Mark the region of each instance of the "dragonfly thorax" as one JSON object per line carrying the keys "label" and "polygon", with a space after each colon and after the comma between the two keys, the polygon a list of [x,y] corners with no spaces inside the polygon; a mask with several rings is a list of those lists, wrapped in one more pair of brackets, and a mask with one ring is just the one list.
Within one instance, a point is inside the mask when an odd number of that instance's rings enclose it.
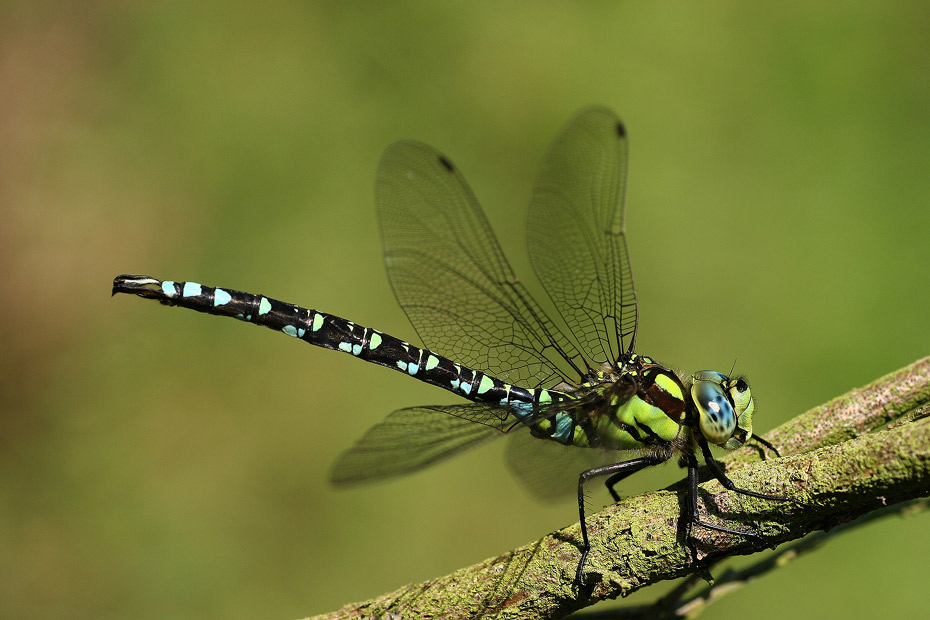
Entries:
{"label": "dragonfly thorax", "polygon": [[616,450],[635,450],[650,446],[668,445],[678,440],[689,410],[687,391],[680,377],[670,369],[643,356],[626,356],[599,376],[600,381],[589,388],[589,394],[598,394],[587,413],[591,431],[580,441],[575,444]]}

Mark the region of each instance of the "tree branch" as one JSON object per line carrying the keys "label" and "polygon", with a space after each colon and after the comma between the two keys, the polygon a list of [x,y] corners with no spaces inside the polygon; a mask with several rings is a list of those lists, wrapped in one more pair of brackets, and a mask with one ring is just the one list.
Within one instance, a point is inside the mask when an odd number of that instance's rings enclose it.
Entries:
{"label": "tree branch", "polygon": [[930,357],[802,414],[767,435],[786,458],[760,462],[760,451],[746,447],[725,460],[727,472],[737,486],[758,492],[788,496],[809,504],[809,508],[786,502],[778,504],[726,492],[714,479],[700,486],[702,518],[754,531],[766,536],[764,542],[695,527],[693,536],[702,567],[695,565],[684,543],[684,528],[678,523],[685,498],[684,485],[625,499],[588,518],[593,546],[586,568],[589,584],[579,593],[573,582],[579,551],[580,532],[577,524],[548,535],[528,545],[446,576],[402,588],[367,602],[351,604],[317,619],[368,618],[472,618],[492,616],[500,618],[559,618],[604,599],[624,596],[648,584],[689,575],[729,556],[751,554],[820,530],[827,530],[885,506],[930,495]]}
{"label": "tree branch", "polygon": [[[654,603],[647,605],[628,606],[610,610],[575,614],[570,617],[579,620],[682,620],[695,618],[711,604],[751,583],[769,572],[785,566],[801,556],[816,550],[840,534],[870,522],[891,516],[910,517],[930,509],[930,499],[922,498],[916,500],[886,507],[866,514],[861,517],[827,531],[818,531],[778,548],[777,552],[739,570],[728,569],[711,584],[704,583],[699,574],[690,575]],[[691,593],[695,587],[703,583],[704,587]]]}

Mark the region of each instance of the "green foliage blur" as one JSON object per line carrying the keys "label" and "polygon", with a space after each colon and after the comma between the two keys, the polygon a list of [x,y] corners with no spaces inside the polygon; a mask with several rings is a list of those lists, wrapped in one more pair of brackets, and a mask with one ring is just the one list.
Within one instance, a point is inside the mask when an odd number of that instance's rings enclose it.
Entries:
{"label": "green foliage blur", "polygon": [[[371,487],[336,491],[327,484],[329,464],[358,436],[394,408],[455,401],[453,396],[379,368],[244,325],[108,293],[113,276],[134,272],[259,292],[345,317],[417,342],[385,279],[373,203],[374,172],[382,148],[398,138],[417,138],[446,151],[470,179],[519,275],[539,292],[524,252],[524,210],[543,150],[577,108],[605,104],[622,116],[632,137],[627,228],[640,301],[639,352],[688,370],[736,368],[753,382],[759,431],[930,353],[930,79],[930,10],[920,2],[498,3],[183,3],[60,2],[3,2],[0,13],[0,618],[288,619],[326,611],[483,560],[577,520],[572,502],[540,507],[509,478],[498,446],[487,447],[418,475]],[[930,554],[930,533],[925,516],[873,524],[723,600],[705,618],[920,617],[930,612],[924,567]],[[636,493],[670,484],[682,474],[671,464],[625,482],[624,492]]]}

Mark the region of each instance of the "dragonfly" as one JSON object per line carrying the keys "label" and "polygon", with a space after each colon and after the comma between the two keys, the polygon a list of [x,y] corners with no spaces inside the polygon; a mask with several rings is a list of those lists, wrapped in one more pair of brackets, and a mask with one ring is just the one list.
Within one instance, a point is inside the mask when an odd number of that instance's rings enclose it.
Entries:
{"label": "dragonfly", "polygon": [[459,403],[399,409],[370,429],[336,460],[330,478],[338,485],[367,482],[416,471],[495,438],[509,435],[508,460],[516,476],[534,493],[545,498],[576,490],[582,540],[574,581],[583,586],[591,541],[587,525],[586,482],[602,477],[615,502],[621,499],[614,486],[630,475],[678,456],[687,471],[687,540],[694,526],[761,539],[756,533],[705,521],[698,512],[699,455],[727,491],[781,503],[795,499],[737,488],[711,454],[711,445],[733,451],[752,439],[780,456],[771,444],[753,432],[754,401],[747,379],[707,370],[685,375],[635,351],[639,311],[627,246],[624,203],[628,160],[628,133],[619,119],[605,107],[584,108],[569,122],[547,152],[529,204],[527,230],[529,257],[550,302],[548,313],[515,276],[482,209],[458,168],[444,154],[421,142],[400,141],[387,148],[379,164],[376,180],[376,202],[387,270],[395,296],[427,349],[340,317],[249,292],[140,275],[115,277],[112,292],[130,294],[214,315],[232,317],[395,370],[462,397]]}

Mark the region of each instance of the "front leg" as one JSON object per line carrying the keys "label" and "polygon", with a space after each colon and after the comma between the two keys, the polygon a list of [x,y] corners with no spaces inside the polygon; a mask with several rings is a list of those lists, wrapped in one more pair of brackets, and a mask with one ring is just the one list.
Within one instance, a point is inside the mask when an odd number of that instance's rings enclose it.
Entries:
{"label": "front leg", "polygon": [[[705,462],[712,473],[725,489],[747,496],[775,501],[788,501],[804,507],[809,507],[809,504],[800,501],[786,496],[773,495],[760,493],[737,487],[726,475],[719,463],[714,459],[706,440],[699,440],[700,445]],[[769,442],[763,443],[774,450]],[[758,440],[761,438],[753,436]]]}
{"label": "front leg", "polygon": [[[689,514],[686,526],[686,540],[694,562],[699,563],[691,534],[692,528],[696,525],[716,531],[752,538],[764,542],[766,538],[755,532],[722,526],[705,521],[700,518],[698,510],[698,464],[694,453],[688,453],[685,458],[685,462],[688,468],[688,492],[689,496],[688,507]],[[775,501],[789,501],[805,507],[809,505],[798,500],[783,496],[764,494],[737,487],[726,475],[718,462],[713,458],[706,440],[698,439],[706,463],[714,476],[725,489],[751,497]],[[705,580],[710,576],[705,573]]]}
{"label": "front leg", "polygon": [[760,535],[754,532],[722,526],[702,520],[699,514],[699,491],[698,486],[699,480],[697,459],[694,454],[687,454],[685,458],[688,470],[688,520],[686,526],[686,541],[692,553],[692,559],[697,562],[696,552],[691,535],[692,527],[696,525],[712,530],[764,540]]}

